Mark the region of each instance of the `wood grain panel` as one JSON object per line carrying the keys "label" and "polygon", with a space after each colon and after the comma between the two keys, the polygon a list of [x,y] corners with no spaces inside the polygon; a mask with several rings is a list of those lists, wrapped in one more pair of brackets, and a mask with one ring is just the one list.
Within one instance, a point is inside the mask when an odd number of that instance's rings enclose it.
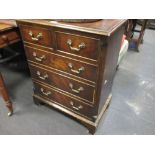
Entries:
{"label": "wood grain panel", "polygon": [[[98,50],[99,44],[99,40],[98,40],[94,38],[89,38],[84,36],[71,34],[60,32],[56,32],[56,37],[57,49],[61,51],[69,53],[75,55],[88,58],[97,60],[98,58],[99,48]],[[79,45],[84,45],[83,48],[80,49]],[[70,41],[71,45],[68,45],[68,41]],[[76,50],[78,49],[79,51]],[[70,48],[71,47],[73,48]]]}
{"label": "wood grain panel", "polygon": [[[74,97],[79,97],[88,101],[92,103],[89,104],[93,104],[95,96],[95,88],[89,85],[87,85],[79,81],[77,81],[69,77],[65,76],[61,74],[61,75],[55,72],[52,72],[37,66],[31,64],[29,65],[30,69],[32,78],[48,84],[53,87],[60,89],[71,94],[72,95],[76,96]],[[74,88],[71,88],[71,84],[72,86]]]}
{"label": "wood grain panel", "polygon": [[64,94],[63,94],[60,92],[50,88],[44,85],[34,82],[34,93],[39,96],[46,98],[47,98],[54,101],[67,108],[68,108],[73,111],[79,114],[81,114],[87,117],[92,118],[95,113],[95,112],[92,107],[86,104],[83,103],[85,102],[80,102],[80,101],[70,97]]}
{"label": "wood grain panel", "polygon": [[15,30],[11,30],[13,31],[8,31],[4,32],[1,34],[0,35],[0,47],[2,47],[8,45],[12,43],[14,43],[20,40],[20,38],[19,33]]}
{"label": "wood grain panel", "polygon": [[[71,59],[71,58],[56,55],[52,53],[51,53],[36,49],[30,48],[26,46],[25,47],[27,56],[29,60],[36,62],[40,64],[42,64],[53,68],[56,69],[66,72],[75,76],[83,78],[91,81],[96,82],[97,74],[97,67],[93,65],[91,65]],[[78,70],[83,67],[85,69],[81,71],[79,72],[81,73],[76,73],[72,71],[72,69],[78,71]],[[45,57],[45,58],[41,60],[43,61],[39,61],[35,58],[42,58],[40,57]],[[73,68],[71,69],[69,66],[69,64],[72,64]]]}
{"label": "wood grain panel", "polygon": [[[50,31],[47,29],[39,27],[33,27],[25,25],[20,25],[20,29],[22,36],[23,40],[29,42],[36,44],[42,45],[50,47],[53,47],[53,39]],[[31,37],[30,33],[31,31],[32,35]],[[41,34],[40,38],[39,35],[39,34]]]}

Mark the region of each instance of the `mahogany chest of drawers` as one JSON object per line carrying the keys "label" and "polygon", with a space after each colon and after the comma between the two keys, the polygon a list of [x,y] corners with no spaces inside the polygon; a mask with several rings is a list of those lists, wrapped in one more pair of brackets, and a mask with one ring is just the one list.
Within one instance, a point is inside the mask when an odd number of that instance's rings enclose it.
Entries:
{"label": "mahogany chest of drawers", "polygon": [[17,22],[21,33],[27,57],[32,78],[34,85],[34,92],[33,97],[35,102],[43,102],[75,118],[88,128],[90,133],[94,133],[101,117],[105,111],[110,101],[112,84],[115,73],[122,37],[124,30],[124,24],[126,20],[102,20],[90,23],[66,23],[47,20],[18,20]]}

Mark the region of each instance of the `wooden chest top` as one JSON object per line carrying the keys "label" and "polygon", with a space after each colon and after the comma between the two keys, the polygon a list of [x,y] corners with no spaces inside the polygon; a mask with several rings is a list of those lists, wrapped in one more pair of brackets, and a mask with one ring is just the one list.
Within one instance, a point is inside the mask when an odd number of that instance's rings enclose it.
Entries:
{"label": "wooden chest top", "polygon": [[124,19],[103,19],[105,20],[100,20],[95,22],[85,23],[73,23],[59,22],[52,20],[19,20],[18,23],[23,22],[21,21],[34,24],[38,24],[43,25],[57,27],[67,29],[69,28],[71,30],[77,30],[82,32],[86,32],[90,33],[103,35],[108,36],[109,36],[116,30],[126,22],[126,20]]}

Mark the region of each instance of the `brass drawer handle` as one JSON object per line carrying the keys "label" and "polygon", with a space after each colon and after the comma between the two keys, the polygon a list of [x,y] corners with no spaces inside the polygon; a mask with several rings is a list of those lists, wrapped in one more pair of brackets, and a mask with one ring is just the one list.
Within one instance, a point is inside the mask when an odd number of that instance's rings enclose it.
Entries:
{"label": "brass drawer handle", "polygon": [[81,105],[77,106],[79,107],[74,106],[74,105],[73,101],[70,101],[70,106],[71,104],[72,108],[78,111],[81,109],[83,109],[83,106]]}
{"label": "brass drawer handle", "polygon": [[36,60],[40,62],[41,62],[46,59],[45,55],[44,55],[40,57],[37,56],[35,52],[33,52],[33,55],[35,59]]}
{"label": "brass drawer handle", "polygon": [[73,88],[73,84],[71,83],[69,83],[69,87],[70,87],[72,91],[78,94],[82,91],[85,89],[82,87],[81,87],[78,89],[77,90]]}
{"label": "brass drawer handle", "polygon": [[48,96],[52,93],[49,91],[45,92],[43,88],[39,89],[41,90],[42,94],[46,95],[44,96]]}
{"label": "brass drawer handle", "polygon": [[69,63],[68,66],[73,73],[79,74],[86,69],[83,67],[79,68],[78,70],[74,70],[73,68],[73,64],[71,63]]}
{"label": "brass drawer handle", "polygon": [[34,35],[31,30],[30,32],[29,30],[29,35],[30,35],[32,40],[34,41],[38,41],[43,37],[42,33],[38,33],[38,34],[35,38]]}
{"label": "brass drawer handle", "polygon": [[85,43],[83,43],[83,42],[78,45],[78,48],[74,47],[72,47],[72,42],[69,38],[67,41],[67,45],[68,45],[71,51],[76,51],[77,52],[86,47]]}
{"label": "brass drawer handle", "polygon": [[48,74],[46,74],[42,76],[41,75],[40,71],[37,71],[37,74],[40,79],[45,80],[48,78]]}

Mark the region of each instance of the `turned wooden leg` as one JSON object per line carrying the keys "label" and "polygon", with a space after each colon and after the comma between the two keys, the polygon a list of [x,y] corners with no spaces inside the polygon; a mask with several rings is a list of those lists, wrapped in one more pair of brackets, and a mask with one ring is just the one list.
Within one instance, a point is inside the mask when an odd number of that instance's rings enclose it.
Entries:
{"label": "turned wooden leg", "polygon": [[143,41],[143,39],[145,31],[147,25],[147,21],[149,20],[144,19],[142,23],[141,29],[139,37],[137,41],[137,50],[139,53],[139,46]]}
{"label": "turned wooden leg", "polygon": [[9,111],[8,116],[11,116],[13,114],[13,110],[12,103],[9,97],[6,87],[4,83],[3,77],[2,76],[0,72],[0,92],[2,96],[2,97],[4,100],[6,104],[6,108],[7,107]]}

